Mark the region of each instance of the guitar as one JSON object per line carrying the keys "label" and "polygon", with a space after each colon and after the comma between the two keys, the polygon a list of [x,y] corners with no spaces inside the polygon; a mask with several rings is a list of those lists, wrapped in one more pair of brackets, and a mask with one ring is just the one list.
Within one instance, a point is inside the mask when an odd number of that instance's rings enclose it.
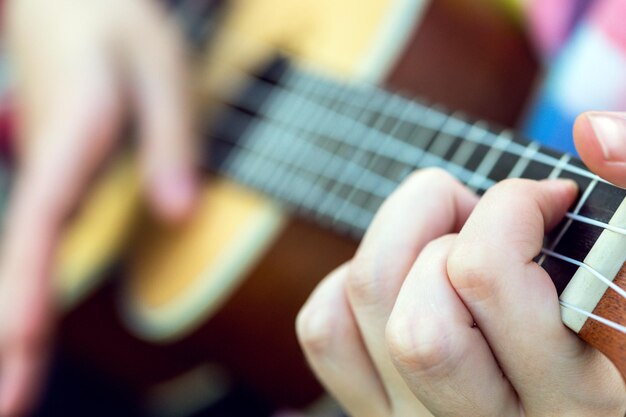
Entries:
{"label": "guitar", "polygon": [[[378,68],[356,63],[370,46],[369,38],[382,27],[395,26],[404,36],[391,36],[381,44],[409,45],[411,20],[400,26],[397,19],[417,16],[417,2],[379,2],[364,9],[358,2],[342,2],[347,11],[364,13],[349,20],[366,26],[359,43],[352,38],[342,44],[332,37],[313,36],[314,42],[296,38],[302,26],[297,8],[305,9],[308,19],[318,18],[319,2],[291,2],[287,5],[269,1],[234,3],[225,24],[225,32],[219,33],[200,70],[200,95],[223,97],[227,108],[210,118],[213,149],[202,158],[205,168],[231,180],[215,179],[207,186],[197,215],[183,228],[169,231],[143,215],[139,221],[129,221],[138,214],[136,181],[122,181],[129,197],[119,210],[121,222],[138,223],[121,293],[123,317],[132,332],[149,341],[195,340],[198,346],[222,344],[230,349],[271,331],[290,326],[300,303],[324,271],[349,256],[381,202],[412,169],[441,165],[480,193],[506,177],[544,178],[561,176],[575,179],[584,191],[561,227],[546,239],[546,247],[538,260],[552,274],[562,299],[564,323],[606,353],[625,373],[624,303],[618,291],[624,284],[623,210],[624,192],[591,175],[579,161],[520,138],[511,132],[390,93],[373,86],[393,65],[395,52],[385,57],[375,53],[364,60],[378,63]],[[288,212],[295,212],[345,236],[333,244],[324,234],[317,235],[317,245],[302,241],[286,228]],[[308,256],[295,259],[308,279],[302,282],[272,277],[278,267],[291,269],[267,251],[272,240],[279,246],[300,246]],[[276,346],[286,341],[280,338],[254,350],[256,356],[240,367],[255,367],[272,353],[271,365],[276,365],[276,357],[290,352]],[[276,46],[300,57],[295,65],[280,61],[252,80],[248,75],[276,51]],[[132,178],[132,163],[120,162],[116,170],[122,178]],[[261,34],[256,23],[274,20],[287,21],[288,25],[264,26]],[[249,334],[224,335],[238,325]],[[311,223],[298,223],[294,227],[311,232]],[[325,29],[342,26],[346,21],[332,24],[322,21]],[[321,267],[313,262],[325,257],[330,262]],[[483,115],[478,106],[459,105]],[[356,84],[344,83],[346,79],[367,80]],[[392,16],[391,22],[381,22],[380,15]],[[255,269],[254,278],[244,280],[245,274]],[[80,216],[74,230],[81,231]],[[321,70],[333,77],[315,75]],[[397,63],[395,75],[403,71]]]}

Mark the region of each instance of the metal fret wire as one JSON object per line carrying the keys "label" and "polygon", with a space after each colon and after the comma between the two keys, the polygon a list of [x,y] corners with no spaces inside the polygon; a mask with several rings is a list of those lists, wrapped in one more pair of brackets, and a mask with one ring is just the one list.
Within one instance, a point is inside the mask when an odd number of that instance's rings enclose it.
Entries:
{"label": "metal fret wire", "polygon": [[[568,213],[568,221],[552,245],[552,249],[557,245],[573,220],[577,220],[585,222],[588,224],[590,224],[601,227],[606,226],[600,222],[595,223],[592,219],[588,219],[578,215],[578,212],[586,200],[587,197],[591,194],[591,190],[594,188],[598,181],[598,177],[593,178],[593,182],[588,186],[583,195],[578,203],[576,208],[572,214]],[[569,308],[577,312],[602,323],[626,334],[626,327],[620,325],[606,319],[580,309],[565,302],[561,301],[561,305],[566,308]],[[486,157],[490,154],[488,153],[483,159],[482,163],[476,171],[477,173],[481,172],[485,172],[484,177],[490,172],[490,169],[484,169],[483,165],[486,166],[492,165],[491,168],[493,167],[499,158],[495,156],[495,162],[486,163],[486,160],[490,159]],[[518,163],[527,158],[529,162],[531,158],[536,160],[541,158],[535,158],[534,155],[528,155],[527,150],[531,148],[527,147],[523,152]],[[475,175],[467,182],[470,187],[473,187],[477,180]],[[504,148],[509,148],[514,144],[510,140],[500,145]],[[468,157],[473,151],[469,152],[456,152],[456,155],[465,155]],[[490,148],[490,153],[491,153],[498,148],[494,146]],[[586,264],[580,263],[580,267],[585,267],[589,268]],[[349,198],[346,198],[343,207],[348,203]],[[514,174],[513,169],[509,176],[519,176]],[[496,144],[500,140],[502,136],[500,135],[496,140]],[[486,136],[491,133],[484,129]],[[612,288],[619,292],[619,290],[623,291],[618,287],[616,288]],[[607,282],[607,285],[614,284],[612,285],[616,287],[614,283]],[[624,230],[620,228],[618,233],[622,233]],[[602,280],[602,276],[593,275]],[[553,175],[551,173],[551,177],[555,177],[559,174]],[[580,262],[573,260],[569,259],[568,261]],[[622,296],[626,298],[625,294],[621,293]],[[465,163],[459,163],[462,167]],[[357,187],[355,187],[351,193],[352,194]],[[460,161],[455,161],[453,157],[453,161],[458,163]],[[552,251],[552,255],[559,255],[554,253]],[[555,165],[555,170],[553,173],[556,171],[557,167]],[[256,171],[252,170],[250,172],[254,173]],[[386,136],[387,140],[390,135]],[[569,171],[569,165],[567,170]],[[365,167],[366,170],[369,167]],[[522,168],[519,174],[521,174]],[[608,230],[612,229],[606,228]],[[401,116],[398,118],[401,119]],[[494,158],[492,155],[491,158]],[[371,160],[370,163],[371,166]]]}
{"label": "metal fret wire", "polygon": [[[557,179],[562,172],[563,166],[569,162],[571,158],[568,154],[564,154],[559,160],[559,163],[555,165],[548,177],[548,179]],[[565,234],[572,222],[568,219],[563,226],[560,231],[556,238],[550,245],[548,249],[553,251],[558,244],[561,239]],[[538,262],[539,265],[542,265],[545,260],[545,254],[542,255]],[[582,207],[584,203],[582,197],[579,202],[578,206]],[[583,195],[585,197],[585,201],[588,195]]]}
{"label": "metal fret wire", "polygon": [[[590,185],[585,191],[585,199],[581,199],[578,204],[578,209],[574,213],[570,213],[570,222],[567,223],[563,229],[553,245],[552,244],[552,248],[555,247],[558,242],[562,237],[571,223],[571,220],[580,218],[583,216],[578,215],[578,211],[583,204],[586,199],[590,194],[592,189],[591,184],[595,184],[602,179],[596,176],[570,164],[568,158],[563,158],[558,160],[557,164],[554,164],[554,170],[550,177],[558,177],[558,171],[565,170],[579,174],[579,175],[588,177],[594,179]],[[520,153],[521,152],[512,152],[520,155],[520,160],[523,158],[529,160],[527,161],[533,160],[544,164],[544,160],[552,160],[553,161],[557,159],[547,155],[541,154],[537,152],[533,152],[529,145],[528,147],[524,147],[524,151]],[[511,148],[511,145],[516,145],[512,148],[520,147],[523,145],[516,144],[509,140],[505,141],[499,140],[502,136],[497,136],[495,141],[491,147],[490,145],[490,152],[501,147],[503,152],[509,150],[505,148]],[[446,120],[445,119],[440,130],[454,137],[458,137],[458,133],[455,134],[446,129],[446,125],[450,124],[448,120],[452,120],[448,115]],[[494,135],[486,129],[476,125],[470,125],[466,123],[472,129],[478,129],[478,131],[482,132],[484,137],[489,135]],[[600,279],[612,288],[619,288],[613,283],[604,277],[600,276],[605,279],[602,279],[595,274],[593,275]],[[394,138],[392,134],[385,134],[384,132],[380,132],[382,133],[386,143],[393,142]],[[483,141],[483,138],[477,139],[473,139],[468,137],[468,141],[469,140],[478,144],[489,145]],[[423,157],[430,158],[438,158],[428,152],[424,151],[422,153]],[[474,183],[476,182],[476,171],[473,175],[468,182],[470,181]],[[596,226],[601,227],[604,225],[600,222],[594,223],[592,222],[587,223]],[[348,199],[344,199],[343,205],[350,204],[354,208],[359,209],[351,204]],[[360,167],[362,171],[368,171],[368,166],[364,167]],[[483,177],[483,182],[490,181],[484,174]],[[404,120],[403,114],[398,116],[398,120]],[[354,123],[358,126],[361,120],[357,119]],[[313,131],[314,132],[309,132],[309,135],[315,135],[318,133]],[[585,265],[588,269],[589,268],[586,264],[576,261],[581,265]],[[377,130],[378,126],[374,126],[370,132],[373,130]],[[559,259],[564,260],[565,257],[560,256]],[[585,175],[581,175],[581,172],[587,174]],[[536,144],[537,151],[539,148]],[[458,130],[458,122],[456,126]],[[446,163],[452,163],[447,161],[446,161]],[[539,157],[543,155],[543,158]],[[593,219],[588,219],[592,221]],[[623,296],[625,295],[619,293]],[[462,166],[459,168],[463,168]],[[359,183],[362,181],[358,181]],[[588,316],[592,318],[592,316]],[[336,182],[339,183],[340,181]],[[362,228],[363,226],[359,227]],[[484,158],[483,161],[484,164]]]}
{"label": "metal fret wire", "polygon": [[[594,179],[585,189],[571,214],[573,216],[577,216],[584,205],[595,188],[598,182]],[[571,226],[573,222],[573,217],[567,217],[567,220],[557,236],[549,247],[548,250],[554,251],[555,249]],[[542,265],[545,260],[545,253],[539,261],[539,265]]]}
{"label": "metal fret wire", "polygon": [[501,158],[503,151],[502,149],[508,147],[512,141],[513,133],[508,129],[501,132],[493,146],[485,155],[481,163],[478,167],[474,176],[468,181],[468,185],[473,191],[477,191],[481,185],[481,176],[484,178],[488,176]]}
{"label": "metal fret wire", "polygon": [[[571,216],[561,230],[559,234],[550,247],[548,251],[544,251],[544,256],[547,253],[553,256],[558,255],[553,251],[569,228],[574,218],[581,217],[578,213],[588,198],[598,182],[600,178],[592,174],[592,182],[587,186],[576,207],[573,213],[569,213]],[[588,270],[598,279],[616,291],[626,300],[626,293],[622,289],[595,270],[582,262],[571,259],[561,255],[556,258],[575,264]],[[564,169],[571,166],[569,163],[571,157],[565,154],[554,166],[549,178],[557,178]],[[602,317],[602,321],[606,324],[610,324],[614,328],[619,329],[624,327]],[[590,313],[588,317],[594,319],[598,317]],[[441,130],[445,131],[445,123]],[[597,226],[602,226],[602,224],[594,223]],[[535,160],[539,159],[532,155]],[[487,132],[486,128],[481,130]],[[510,145],[506,142],[504,146]],[[471,139],[468,134],[468,138],[471,142]],[[402,119],[402,115],[397,118]],[[580,314],[582,310],[578,309]],[[472,128],[476,128],[475,124]]]}
{"label": "metal fret wire", "polygon": [[[518,174],[514,171],[522,171],[525,167],[525,162],[530,162],[531,160],[540,161],[535,156],[536,152],[539,148],[537,144],[533,142],[531,142],[522,154],[520,160],[518,161],[518,165],[515,166],[511,172],[511,174]],[[600,178],[592,174],[577,167],[573,166],[568,162],[568,163],[564,165],[564,168],[570,167],[570,172],[572,169],[577,172],[581,170],[586,173],[585,177],[591,178],[595,181],[602,181]],[[510,144],[510,141],[500,141],[496,139],[491,148],[498,150],[507,151],[506,147]],[[603,227],[601,224],[593,222],[593,219],[588,219],[592,221],[587,223],[595,226]],[[426,107],[428,112],[435,113],[440,112],[430,107]],[[475,184],[477,183],[476,176],[476,172],[470,180]],[[490,180],[488,183],[483,185],[483,188],[486,188],[494,183]],[[449,130],[444,123],[441,130]],[[376,193],[375,190],[363,190],[372,193]],[[421,154],[428,155],[428,152],[420,151]],[[316,135],[316,132],[308,132],[312,135]],[[401,152],[398,154],[394,154],[401,156],[405,154]],[[557,160],[549,156],[545,155],[546,158],[552,158],[553,160]],[[582,217],[576,217],[576,220],[580,220]],[[357,127],[363,128],[363,126],[359,126],[357,122]],[[300,98],[304,100],[303,96],[299,96]],[[465,123],[463,122],[457,122],[457,127],[459,123]],[[442,162],[436,160],[435,163]],[[314,78],[312,77],[302,77],[305,78]],[[484,174],[482,180],[484,183]],[[388,154],[387,156],[395,156]],[[463,179],[463,175],[461,175],[461,179]],[[429,118],[424,118],[425,121]],[[390,152],[387,149],[386,153]],[[423,108],[424,106],[418,106]],[[408,149],[404,149],[405,152]],[[453,168],[452,171],[456,171]],[[569,214],[575,214],[574,212]],[[403,150],[397,149],[399,151]]]}
{"label": "metal fret wire", "polygon": [[[411,152],[420,154],[426,158],[430,164],[441,166],[443,166],[459,176],[461,180],[465,180],[465,182],[470,182],[467,178],[469,173],[461,167],[453,165],[449,162],[430,154],[426,151],[419,149],[417,149],[401,141],[398,146],[392,152],[388,149],[383,149],[383,152],[387,154],[386,156],[388,157],[397,159],[406,155],[410,155]],[[518,174],[513,171],[522,171],[527,163],[533,160],[541,162],[541,159],[536,158],[537,151],[539,148],[538,144],[531,142],[522,154],[518,164],[513,169],[510,174]],[[596,181],[603,181],[598,177],[580,168],[572,166],[569,162],[563,166],[566,171],[569,166],[569,170],[577,172],[581,171],[586,173],[585,177],[591,178]],[[507,141],[500,141],[496,140],[491,147],[497,150],[508,151],[507,146],[511,143]],[[357,120],[355,127],[357,132],[354,135],[356,136],[364,131],[371,129],[370,127],[361,125]],[[482,182],[482,188],[486,189],[495,183],[482,175],[482,178],[479,177]],[[427,106],[426,114],[446,114]],[[448,131],[450,134],[450,127],[444,123],[438,130]],[[472,172],[470,178],[475,185],[476,183],[476,173]],[[297,95],[290,93],[292,97],[296,97],[302,100],[307,100],[301,95]],[[554,158],[544,154],[545,158],[559,161]],[[408,166],[411,163],[415,164],[415,158],[411,161],[406,161]],[[377,195],[376,190],[370,190],[365,190],[366,191]],[[317,135],[321,132],[307,132],[311,135]],[[456,128],[458,128],[459,124],[464,122],[455,121]],[[486,146],[488,146],[488,144],[481,140],[480,142]],[[330,131],[331,135],[327,135],[331,138],[335,136]],[[519,152],[513,152],[512,155],[519,155]],[[322,111],[328,111],[328,109],[321,108]],[[335,140],[340,140],[342,139],[336,136]],[[425,165],[420,163],[418,158],[418,165]],[[423,120],[428,120],[428,117],[424,117]],[[437,130],[437,126],[435,126],[433,130]],[[346,118],[346,116],[337,116],[340,117]],[[521,146],[518,143],[513,145]],[[422,108],[426,106],[418,106]],[[592,224],[597,226],[599,224]],[[345,136],[350,137],[350,135]]]}
{"label": "metal fret wire", "polygon": [[[241,145],[257,157],[253,158],[253,162],[256,161],[257,166],[247,163],[241,163],[237,165],[244,165],[247,175],[243,176],[243,181],[267,189],[263,184],[255,184],[257,179],[264,178],[259,174],[259,170],[268,170],[276,167],[267,160],[276,160],[280,165],[284,167],[288,165],[284,160],[278,159],[274,153],[268,151],[286,143],[282,142],[276,142],[276,140],[292,138],[294,132],[290,132],[283,130],[278,130],[274,132],[264,133],[275,126],[265,123],[259,123],[259,127],[261,131],[259,136],[255,133],[252,138],[248,137],[242,138]],[[270,189],[269,191],[279,195],[280,197],[287,198],[287,201],[292,202],[287,189],[280,184],[274,190]],[[308,144],[304,143],[308,146],[300,153],[307,156],[306,161],[316,160],[315,149],[312,156]],[[283,179],[297,177],[299,180],[302,176],[301,170],[295,175],[285,175],[286,173],[282,171],[275,171]],[[312,190],[320,195],[327,195],[327,190],[319,189],[311,183],[307,192]],[[261,141],[266,144],[266,151],[257,149],[249,142]],[[332,157],[335,164],[335,168],[340,168],[344,162],[339,160],[331,154],[327,155]],[[231,164],[229,171],[237,173],[239,171],[238,167]],[[319,168],[309,169],[305,166],[307,172],[314,174],[318,172]],[[299,108],[298,104],[293,106],[295,114]],[[356,211],[362,211],[361,207],[352,207]],[[236,158],[241,162],[244,158]],[[328,168],[323,171],[328,174]],[[302,166],[296,166],[296,168],[303,168]],[[338,200],[337,205],[343,201]],[[330,175],[328,179],[334,179]],[[250,132],[255,131],[252,128]],[[333,194],[331,197],[336,198]],[[364,230],[367,225],[362,229]]]}
{"label": "metal fret wire", "polygon": [[[339,150],[338,143],[332,150],[317,147],[314,143],[315,136],[310,134],[308,129],[303,132],[299,132],[291,128],[290,133],[294,136],[304,140],[307,146],[307,152],[301,152],[294,161],[294,167],[300,166],[304,163],[315,164],[311,171],[332,170],[332,175],[324,176],[318,175],[314,182],[325,191],[322,198],[312,199],[310,194],[306,197],[307,204],[312,209],[316,208],[322,215],[330,218],[334,209],[344,201],[341,197],[337,198],[337,193],[328,193],[328,184],[332,184],[345,166],[345,162],[334,154]],[[292,119],[296,125],[300,123],[333,123],[333,115],[305,108],[299,112]],[[275,112],[268,113],[268,116],[274,118],[276,114],[284,114],[279,110]],[[364,117],[364,111],[357,113],[353,116],[359,118]],[[323,208],[318,201],[326,201],[326,205]],[[301,104],[305,106],[309,104],[302,99]],[[364,214],[364,211],[359,207],[358,213]],[[316,88],[315,82],[309,87]],[[326,186],[319,183],[322,179]],[[285,100],[285,105],[289,105],[289,101]],[[353,211],[355,206],[351,206]],[[299,120],[305,117],[305,120]],[[361,226],[367,226],[363,223]],[[349,125],[346,129],[350,129]]]}
{"label": "metal fret wire", "polygon": [[[434,107],[430,107],[398,95],[405,105],[414,105],[427,107],[432,109],[430,116],[422,119],[418,122],[423,126],[435,130],[441,119],[446,119],[450,116],[443,110],[438,110]],[[602,182],[609,183],[607,181],[590,172],[585,169],[578,167],[568,162],[563,166],[563,170],[575,174],[591,179],[597,179]],[[539,151],[530,156],[530,160],[549,166],[554,166],[559,163],[559,159]],[[478,144],[493,147],[494,147],[498,136],[485,128],[480,140],[473,138],[465,138]],[[319,82],[333,85],[336,88],[350,88],[350,85],[338,87],[332,82],[320,76],[313,76],[307,73],[290,72],[290,80],[294,80],[299,77],[306,78],[310,77],[314,78]],[[513,142],[511,149],[501,149],[505,151],[520,157],[524,154],[528,146]],[[394,96],[394,94],[381,89],[375,86],[368,86],[382,96]],[[291,86],[288,82],[278,87],[282,93],[293,94],[289,88]],[[471,124],[458,119],[458,123],[463,123],[471,127]],[[443,129],[445,133],[452,133],[447,132]],[[488,139],[487,141],[482,139]]]}
{"label": "metal fret wire", "polygon": [[[605,224],[579,215],[578,212],[588,197],[598,181],[603,181],[597,177],[590,177],[593,181],[586,189],[583,195],[577,205],[573,213],[568,213],[568,221],[559,234],[552,245],[552,249],[556,246],[574,220],[579,221],[619,233],[624,234],[624,229]],[[472,188],[476,187],[476,182],[487,176],[503,152],[496,153],[500,146],[503,150],[507,148],[511,149],[515,149],[517,145],[510,140],[502,140],[504,136],[502,132],[496,139],[494,145],[490,147],[490,151],[485,156],[476,173],[481,175],[471,177],[467,184]],[[518,177],[523,171],[530,160],[545,163],[549,160],[549,165],[554,165],[554,162],[549,159],[555,159],[537,152],[540,147],[531,143],[531,145],[524,148],[519,155],[520,159],[509,175],[510,176]],[[583,310],[566,302],[560,301],[561,305],[587,317],[595,320],[626,334],[626,327],[620,325],[604,318]],[[567,164],[564,168],[568,171],[577,171],[577,175],[587,176],[585,171]],[[485,136],[492,134],[484,128]],[[580,267],[585,267],[590,268],[586,264],[581,263]],[[348,202],[349,198],[346,198],[343,208]],[[393,135],[385,136],[386,140]],[[350,195],[358,188],[356,186]],[[602,280],[603,277],[596,277]],[[626,295],[621,294],[625,299]],[[401,120],[401,115],[397,118]]]}
{"label": "metal fret wire", "polygon": [[[383,152],[387,157],[405,162],[413,167],[428,166],[437,166],[445,168],[466,183],[475,173],[470,171],[447,160],[422,149],[416,148],[415,146],[392,137],[390,143],[394,146],[393,150],[389,149],[379,149],[375,146],[368,146],[367,149],[373,152]],[[313,135],[322,135],[342,143],[351,140],[358,140],[366,136],[373,128],[359,120],[355,121],[344,115],[337,115],[342,123],[355,122],[350,132],[344,136],[340,136],[332,126],[319,126],[319,131],[309,132]],[[458,132],[457,130],[464,125],[447,115],[444,119],[440,119],[441,125],[432,124],[435,128],[428,126],[426,128],[436,133],[451,135],[457,138]],[[484,177],[484,189],[496,183]],[[294,122],[291,120],[284,120],[287,118],[281,117],[280,123],[289,125]],[[317,107],[319,110],[328,112],[328,110],[314,102],[313,107]],[[298,97],[298,95],[290,92],[291,97]],[[371,145],[368,143],[361,143],[362,146]],[[303,128],[300,126],[292,126],[298,129]],[[346,159],[343,163],[350,163]],[[429,111],[425,113],[428,118]],[[432,114],[436,111],[431,109]],[[487,143],[480,143],[487,146]]]}
{"label": "metal fret wire", "polygon": [[[397,184],[387,178],[376,173],[367,175],[361,165],[366,153],[365,149],[356,142],[350,140],[351,136],[347,133],[353,130],[353,124],[345,123],[341,132],[337,128],[330,123],[326,125],[335,129],[335,134],[345,135],[346,141],[340,141],[340,148],[336,151],[340,154],[347,152],[352,154],[349,159],[342,164],[342,168],[337,174],[336,179],[328,193],[339,195],[340,190],[350,186],[345,184],[351,184],[358,180],[361,176],[367,176],[371,191],[387,195],[394,189]],[[364,105],[365,109],[358,118],[355,119],[355,123],[367,124],[367,119],[371,119],[375,114],[371,106]],[[378,116],[373,125],[373,129],[362,137],[362,141],[366,142],[373,133],[382,127],[383,116]],[[389,99],[374,96],[370,99],[378,104],[376,108],[388,108]],[[320,209],[323,211],[330,211],[329,198],[320,202]],[[370,184],[380,183],[384,184],[386,190],[383,190]],[[332,209],[338,215],[340,205]]]}
{"label": "metal fret wire", "polygon": [[[378,146],[382,148],[387,146],[392,137],[397,131],[400,125],[400,121],[407,115],[410,110],[409,106],[403,106],[404,110],[400,113],[400,116],[393,124],[390,130],[382,137]],[[361,188],[362,183],[364,180],[364,176],[359,176],[356,181],[346,200],[352,200],[357,191]],[[382,158],[382,153],[376,153],[364,168],[366,170],[371,170],[371,167]],[[391,109],[401,104],[397,98],[394,98],[389,107]],[[345,204],[339,208],[337,215],[340,216],[343,210],[345,210],[346,206]]]}
{"label": "metal fret wire", "polygon": [[[335,144],[330,149],[326,149],[327,153],[322,158],[318,158],[321,169],[337,162],[337,158],[336,154],[340,149],[341,144]],[[321,197],[308,193],[303,204],[312,211],[317,208],[322,216],[331,217],[331,211],[322,211],[318,202],[328,195]],[[335,116],[322,113],[318,111],[314,113],[316,117],[311,117],[307,120],[310,124],[319,123],[327,123],[336,125]],[[334,102],[330,101],[327,105],[330,109],[335,110],[341,97],[347,93],[344,91],[330,91],[327,96],[327,100],[335,100]],[[327,191],[335,179],[322,176],[318,176],[313,183],[317,185],[322,189]],[[299,136],[301,136],[309,142],[313,142],[315,138],[311,133],[307,132],[306,134],[295,133]],[[303,158],[308,158],[307,154],[303,153],[296,156],[294,163],[297,167],[300,164]],[[316,90],[320,88],[320,83],[311,83],[314,84],[304,88],[305,90],[312,89]],[[270,117],[275,119],[277,114],[281,114],[281,112],[270,112]],[[354,116],[356,117],[362,117],[362,111]],[[298,116],[306,117],[305,111]],[[287,105],[289,101],[284,101]]]}
{"label": "metal fret wire", "polygon": [[[368,151],[357,143],[353,143],[352,145],[358,150],[352,158],[353,163],[346,165],[346,168],[329,192],[338,192],[341,188],[345,189],[345,183],[350,183],[345,201],[352,201],[351,197],[356,193],[358,187],[352,187],[353,184],[365,181],[369,181],[369,188],[373,190],[380,190],[379,193],[389,195],[397,187],[397,182],[390,180],[384,176],[380,175],[369,180],[360,172],[369,171],[366,166],[370,163],[367,160]],[[377,115],[369,115],[377,118],[370,133],[362,138],[363,142],[371,141],[380,136],[379,129],[381,129],[385,121],[384,117],[384,113]],[[345,212],[346,203],[336,208],[334,215],[339,218]],[[393,100],[386,103],[381,103],[383,108],[393,109]],[[366,219],[357,218],[357,221],[364,222]],[[368,216],[367,220],[371,220],[374,216]],[[323,202],[320,207],[325,207]]]}

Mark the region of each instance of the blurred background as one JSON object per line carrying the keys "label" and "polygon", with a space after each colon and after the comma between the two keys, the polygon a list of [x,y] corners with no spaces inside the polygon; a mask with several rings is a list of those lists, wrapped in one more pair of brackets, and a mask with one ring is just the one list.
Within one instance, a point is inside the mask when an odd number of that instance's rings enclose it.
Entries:
{"label": "blurred background", "polygon": [[[290,217],[284,208],[257,193],[203,171],[202,195],[196,213],[184,224],[172,229],[152,217],[137,191],[133,157],[122,151],[91,184],[85,199],[68,222],[57,260],[57,292],[63,312],[52,354],[51,370],[37,416],[143,416],[147,417],[238,416],[341,416],[341,412],[314,379],[298,346],[293,325],[298,311],[320,278],[352,256],[358,242],[348,235],[320,227],[311,219]],[[203,133],[220,121],[220,103],[244,91],[247,76],[259,71],[279,53],[295,66],[338,80],[374,84],[503,126],[512,127],[561,150],[575,152],[570,138],[573,119],[580,111],[626,108],[625,8],[619,0],[170,0],[165,5],[183,30],[192,52]],[[10,63],[4,57],[0,74],[0,185],[6,204],[15,163],[14,108],[11,97]]]}

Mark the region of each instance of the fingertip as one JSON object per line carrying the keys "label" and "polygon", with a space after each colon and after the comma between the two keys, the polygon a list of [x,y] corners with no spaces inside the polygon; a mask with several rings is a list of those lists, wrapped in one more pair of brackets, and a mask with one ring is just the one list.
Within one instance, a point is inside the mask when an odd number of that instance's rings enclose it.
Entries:
{"label": "fingertip", "polygon": [[574,197],[578,194],[579,190],[579,186],[574,180],[566,178],[556,178],[558,179],[545,180],[541,181],[543,184],[543,186],[548,188],[547,193],[551,194],[555,194],[569,200],[573,200]]}
{"label": "fingertip", "polygon": [[22,352],[9,353],[3,360],[2,367],[2,375],[0,383],[0,417],[16,417],[26,415],[31,409],[36,398],[36,392],[40,388],[38,380],[41,376],[41,363],[37,358],[33,358]]}
{"label": "fingertip", "polygon": [[561,220],[567,210],[571,207],[579,193],[579,188],[577,183],[570,179],[559,178],[559,179],[544,180],[539,182],[543,188],[543,197],[539,201],[544,219],[546,229],[550,230]]}
{"label": "fingertip", "polygon": [[197,200],[199,189],[198,179],[195,173],[190,170],[181,169],[157,173],[151,181],[148,187],[149,196],[157,215],[166,222],[171,223],[177,223],[183,221],[192,212]]}
{"label": "fingertip", "polygon": [[626,186],[626,113],[608,112],[587,112],[582,114],[576,119],[573,130],[574,143],[581,158],[592,171],[609,181],[622,187]]}

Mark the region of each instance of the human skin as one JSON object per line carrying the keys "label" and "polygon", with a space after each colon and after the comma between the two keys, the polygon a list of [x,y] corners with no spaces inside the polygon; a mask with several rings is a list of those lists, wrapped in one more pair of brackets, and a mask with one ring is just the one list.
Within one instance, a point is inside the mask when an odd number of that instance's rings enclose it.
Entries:
{"label": "human skin", "polygon": [[[50,282],[51,264],[62,223],[79,201],[87,182],[119,140],[119,129],[129,111],[137,115],[146,195],[157,213],[167,221],[178,222],[192,209],[197,187],[193,169],[193,154],[191,122],[187,104],[185,58],[179,35],[156,1],[148,0],[9,0],[6,4],[5,29],[15,75],[15,98],[19,108],[19,168],[9,210],[0,259],[0,416],[17,416],[26,413],[35,401],[54,327],[55,311]],[[411,414],[425,407],[417,400],[426,394],[404,387],[399,369],[403,363],[384,362],[385,383],[381,380],[368,352],[348,342],[341,349],[359,359],[363,366],[345,368],[357,372],[365,370],[360,382],[382,410],[389,410],[388,391],[397,392],[391,397],[405,399],[403,410]],[[626,186],[626,167],[603,159],[600,144],[585,115],[577,124],[577,144],[583,158],[597,173]],[[302,340],[315,368],[323,366],[315,357],[312,341],[325,341],[307,326],[307,312],[313,309],[310,302],[302,313],[299,326]],[[396,281],[396,294],[387,295],[386,308],[372,309],[371,318],[380,340],[401,285]],[[345,298],[343,278],[327,278],[311,300],[318,300],[323,289],[333,296]],[[363,337],[352,314],[353,303],[343,299],[337,327],[344,319],[356,338]],[[419,239],[422,246],[444,234],[461,229],[461,221],[447,229],[440,224],[428,224],[428,233]],[[477,200],[457,186],[453,186],[463,197],[460,218],[466,219]],[[416,243],[417,236],[408,236],[408,229],[389,245],[403,253],[401,242]],[[336,388],[339,398],[350,404],[364,395]],[[413,218],[414,202],[405,200],[406,208],[397,212]],[[324,371],[320,371],[321,379],[330,386],[335,385]],[[403,257],[387,256],[398,263],[392,269],[402,268]],[[402,310],[397,310],[394,322],[402,321]],[[376,343],[379,352],[389,352],[383,344]],[[367,235],[390,235],[386,232],[371,232]],[[345,267],[332,277],[346,275]],[[447,237],[438,245],[443,253]],[[398,388],[388,388],[391,379]]]}
{"label": "human skin", "polygon": [[192,210],[197,188],[194,168],[192,130],[187,95],[185,53],[180,35],[158,2],[151,0],[10,0],[6,2],[4,27],[14,76],[14,97],[18,112],[18,169],[10,202],[0,257],[0,416],[18,416],[28,412],[34,403],[46,365],[46,358],[56,316],[51,284],[51,266],[62,225],[80,199],[88,182],[121,139],[120,130],[128,114],[133,114],[136,118],[145,193],[156,213],[169,222],[179,222]]}
{"label": "human skin", "polygon": [[[597,415],[622,417],[626,411],[626,387],[618,371],[607,358],[578,338],[561,323],[557,292],[548,274],[532,260],[540,250],[544,233],[560,221],[577,194],[575,183],[563,180],[537,181],[510,179],[493,187],[480,200],[444,171],[430,169],[413,174],[386,200],[370,227],[354,258],[324,279],[300,311],[295,328],[308,361],[322,383],[353,416],[579,416]],[[584,115],[576,127],[577,143],[586,145],[584,158],[599,157],[596,133]],[[601,156],[595,170],[609,174]]]}

